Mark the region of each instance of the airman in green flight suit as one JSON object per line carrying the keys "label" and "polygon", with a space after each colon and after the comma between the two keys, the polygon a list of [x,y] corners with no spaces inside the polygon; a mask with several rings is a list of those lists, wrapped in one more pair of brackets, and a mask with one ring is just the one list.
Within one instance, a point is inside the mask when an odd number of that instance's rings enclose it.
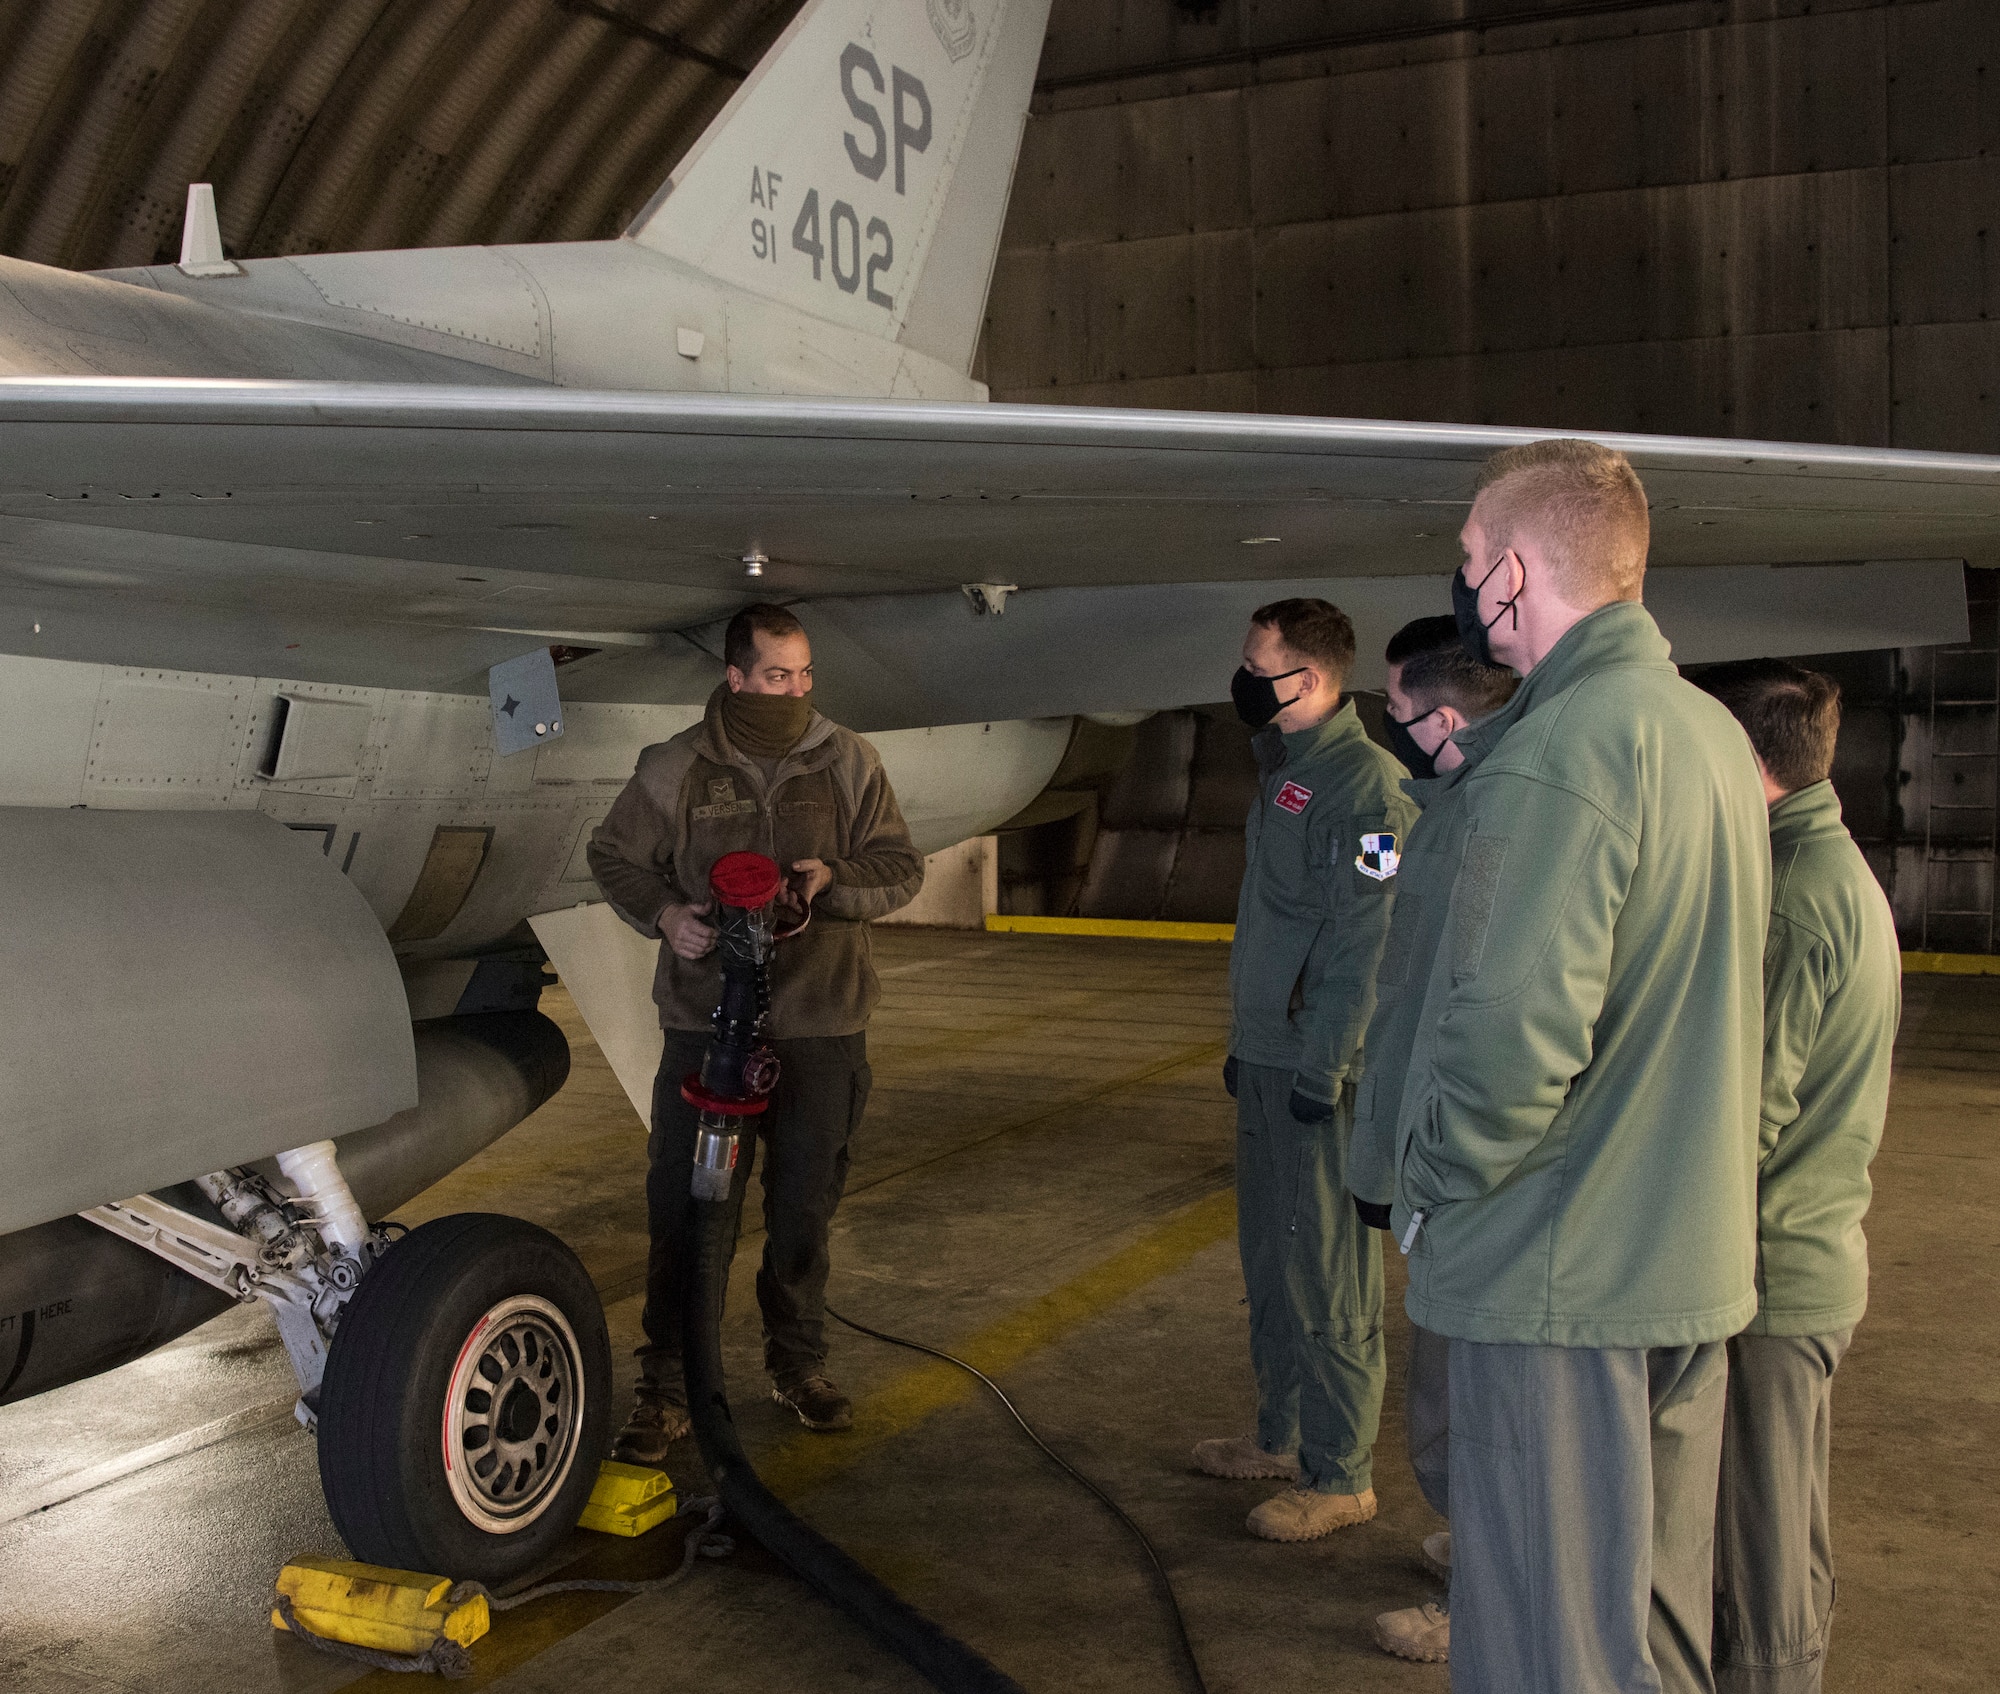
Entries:
{"label": "airman in green flight suit", "polygon": [[1231,956],[1232,1030],[1225,1079],[1237,1100],[1239,1241],[1250,1306],[1251,1350],[1259,1401],[1255,1434],[1202,1441],[1195,1461],[1212,1475],[1281,1478],[1292,1484],[1249,1514],[1249,1529],[1268,1540],[1303,1541],[1373,1517],[1372,1463],[1384,1382],[1381,1238],[1361,1224],[1349,1200],[1345,1172],[1355,1079],[1392,903],[1400,850],[1416,810],[1399,788],[1405,770],[1371,740],[1341,689],[1356,650],[1351,622],[1324,600],[1294,599],[1260,608],[1254,615],[1233,689],[1239,712],[1254,729],[1261,784],[1246,827],[1247,859]]}
{"label": "airman in green flight suit", "polygon": [[1717,1515],[1713,1660],[1718,1694],[1819,1694],[1833,1606],[1834,1576],[1828,1509],[1831,1380],[1867,1304],[1868,1260],[1861,1224],[1872,1194],[1869,1167],[1880,1143],[1887,1109],[1892,1051],[1900,1017],[1901,961],[1892,915],[1880,886],[1844,825],[1830,778],[1839,724],[1839,691],[1832,679],[1781,659],[1713,667],[1699,679],[1742,722],[1757,758],[1769,806],[1774,891],[1764,957],[1764,1058],[1758,1144],[1758,1314],[1729,1344],[1729,1381]]}

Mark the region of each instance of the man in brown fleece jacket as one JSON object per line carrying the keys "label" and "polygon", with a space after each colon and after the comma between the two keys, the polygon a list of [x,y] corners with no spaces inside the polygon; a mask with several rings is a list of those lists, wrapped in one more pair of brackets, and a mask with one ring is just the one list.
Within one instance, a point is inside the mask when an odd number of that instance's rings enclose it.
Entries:
{"label": "man in brown fleece jacket", "polygon": [[[654,1465],[689,1427],[681,1370],[679,1260],[688,1225],[697,1113],[679,1095],[681,1078],[698,1067],[721,986],[708,877],[711,865],[728,851],[755,850],[789,868],[782,902],[812,922],[776,951],[767,1032],[783,1068],[769,1111],[754,1121],[765,1147],[765,1251],[756,1284],[775,1399],[815,1432],[848,1427],[852,1407],[825,1371],[824,1292],[829,1267],[828,1234],[870,1085],[864,1030],[880,990],[870,962],[868,922],[906,906],[921,888],[924,868],[874,748],[811,709],[811,646],[796,616],[775,605],[752,605],[733,617],[725,636],[726,678],[709,700],[703,723],[647,750],[587,849],[590,868],[610,904],[641,934],[662,938],[654,989],[666,1042],[654,1094],[648,1185],[650,1251],[638,1401],[613,1450],[621,1461]],[[747,1185],[755,1154],[753,1140],[738,1165],[736,1182]]]}

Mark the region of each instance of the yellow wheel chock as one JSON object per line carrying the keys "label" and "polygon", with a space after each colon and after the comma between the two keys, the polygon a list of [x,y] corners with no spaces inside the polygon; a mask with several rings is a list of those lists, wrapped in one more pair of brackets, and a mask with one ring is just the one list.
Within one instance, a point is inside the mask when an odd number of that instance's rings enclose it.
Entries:
{"label": "yellow wheel chock", "polygon": [[[491,1628],[489,1597],[473,1583],[462,1586],[473,1591],[455,1603],[451,1597],[458,1585],[449,1577],[307,1555],[284,1565],[274,1586],[302,1632],[352,1647],[412,1657],[427,1655],[448,1642],[464,1650]],[[670,1477],[663,1471],[605,1460],[580,1520],[582,1527],[624,1537],[638,1537],[677,1514],[678,1500]],[[546,1585],[644,1589],[653,1583],[587,1583]],[[270,1620],[279,1631],[290,1628],[281,1610],[274,1608]],[[509,1606],[543,1591],[538,1589],[501,1603]]]}
{"label": "yellow wheel chock", "polygon": [[[279,1574],[275,1589],[290,1601],[294,1616],[304,1629],[325,1638],[375,1650],[410,1655],[428,1653],[442,1638],[465,1648],[488,1632],[491,1620],[487,1598],[482,1592],[453,1606],[447,1602],[454,1583],[447,1577],[308,1555],[288,1563]],[[288,1626],[275,1608],[271,1623],[282,1631]]]}
{"label": "yellow wheel chock", "polygon": [[641,1536],[676,1514],[678,1503],[672,1481],[665,1471],[605,1460],[579,1523],[587,1529],[625,1537]]}

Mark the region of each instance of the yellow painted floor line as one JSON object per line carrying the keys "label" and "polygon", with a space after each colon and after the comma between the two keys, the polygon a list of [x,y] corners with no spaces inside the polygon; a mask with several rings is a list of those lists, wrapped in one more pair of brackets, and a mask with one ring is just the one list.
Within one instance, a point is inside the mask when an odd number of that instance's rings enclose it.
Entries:
{"label": "yellow painted floor line", "polygon": [[1235,929],[1233,923],[1206,923],[1153,920],[1124,920],[1046,917],[989,913],[984,920],[987,932],[1211,942],[1232,942]]}
{"label": "yellow painted floor line", "polygon": [[1913,951],[1906,951],[1901,955],[1903,971],[1908,974],[1978,975],[2000,975],[2000,955]]}
{"label": "yellow painted floor line", "polygon": [[[1188,1207],[1107,1260],[947,1350],[992,1376],[1003,1374],[1034,1353],[1053,1344],[1155,1280],[1183,1267],[1200,1251],[1231,1235],[1235,1227],[1235,1194],[1226,1189]],[[797,1498],[854,1466],[872,1447],[912,1429],[936,1413],[979,1393],[978,1385],[963,1372],[936,1360],[912,1369],[856,1403],[853,1437],[835,1440],[802,1432],[756,1464],[760,1476],[780,1498]]]}
{"label": "yellow painted floor line", "polygon": [[[1226,1041],[1214,1040],[1190,1044],[1163,1058],[1151,1060],[1133,1070],[969,1137],[965,1141],[859,1181],[850,1181],[844,1189],[844,1199],[953,1158],[1191,1064],[1220,1061],[1226,1054]],[[594,1277],[600,1298],[606,1307],[644,1291],[648,1262],[640,1258]],[[753,1220],[739,1234],[739,1244],[762,1237],[763,1226]]]}
{"label": "yellow painted floor line", "polygon": [[[947,1348],[991,1375],[1001,1374],[1069,1335],[1151,1283],[1184,1267],[1202,1250],[1230,1237],[1235,1227],[1234,1189],[1216,1193],[1176,1212],[1137,1240],[1049,1293]],[[855,1403],[855,1429],[838,1437],[800,1433],[757,1462],[758,1475],[781,1497],[797,1498],[856,1465],[876,1449],[979,1391],[967,1375],[937,1361],[905,1371]],[[468,1694],[503,1676],[630,1600],[629,1594],[576,1593],[556,1596],[494,1619],[493,1631],[474,1646],[471,1676],[453,1684]],[[678,1564],[682,1537],[668,1525],[648,1536],[596,1549],[556,1575],[639,1579],[664,1574]],[[353,1694],[410,1694],[408,1677],[374,1670],[343,1686]],[[699,1567],[688,1583],[706,1580]]]}

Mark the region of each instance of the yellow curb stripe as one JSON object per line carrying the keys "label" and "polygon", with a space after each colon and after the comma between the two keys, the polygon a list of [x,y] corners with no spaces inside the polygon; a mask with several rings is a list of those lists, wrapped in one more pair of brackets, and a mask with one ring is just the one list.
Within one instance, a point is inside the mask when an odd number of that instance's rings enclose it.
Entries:
{"label": "yellow curb stripe", "polygon": [[1907,974],[1933,974],[1967,976],[2000,975],[2000,955],[1972,954],[1918,951],[1906,951],[1901,954],[1903,971]]}
{"label": "yellow curb stripe", "polygon": [[1041,917],[1009,914],[987,914],[984,926],[989,933],[1012,933],[1208,942],[1232,942],[1234,934],[1234,924],[1160,921]]}
{"label": "yellow curb stripe", "polygon": [[[1224,1190],[1178,1212],[1144,1237],[1062,1286],[982,1330],[950,1350],[989,1375],[1001,1375],[1032,1354],[1056,1342],[1153,1281],[1183,1267],[1200,1251],[1228,1237],[1236,1227],[1234,1190]],[[870,1447],[908,1431],[941,1410],[972,1397],[979,1388],[968,1375],[939,1361],[912,1369],[856,1403],[854,1437],[842,1441],[802,1433],[757,1462],[759,1475],[778,1496],[791,1499],[827,1482],[856,1463]]]}

